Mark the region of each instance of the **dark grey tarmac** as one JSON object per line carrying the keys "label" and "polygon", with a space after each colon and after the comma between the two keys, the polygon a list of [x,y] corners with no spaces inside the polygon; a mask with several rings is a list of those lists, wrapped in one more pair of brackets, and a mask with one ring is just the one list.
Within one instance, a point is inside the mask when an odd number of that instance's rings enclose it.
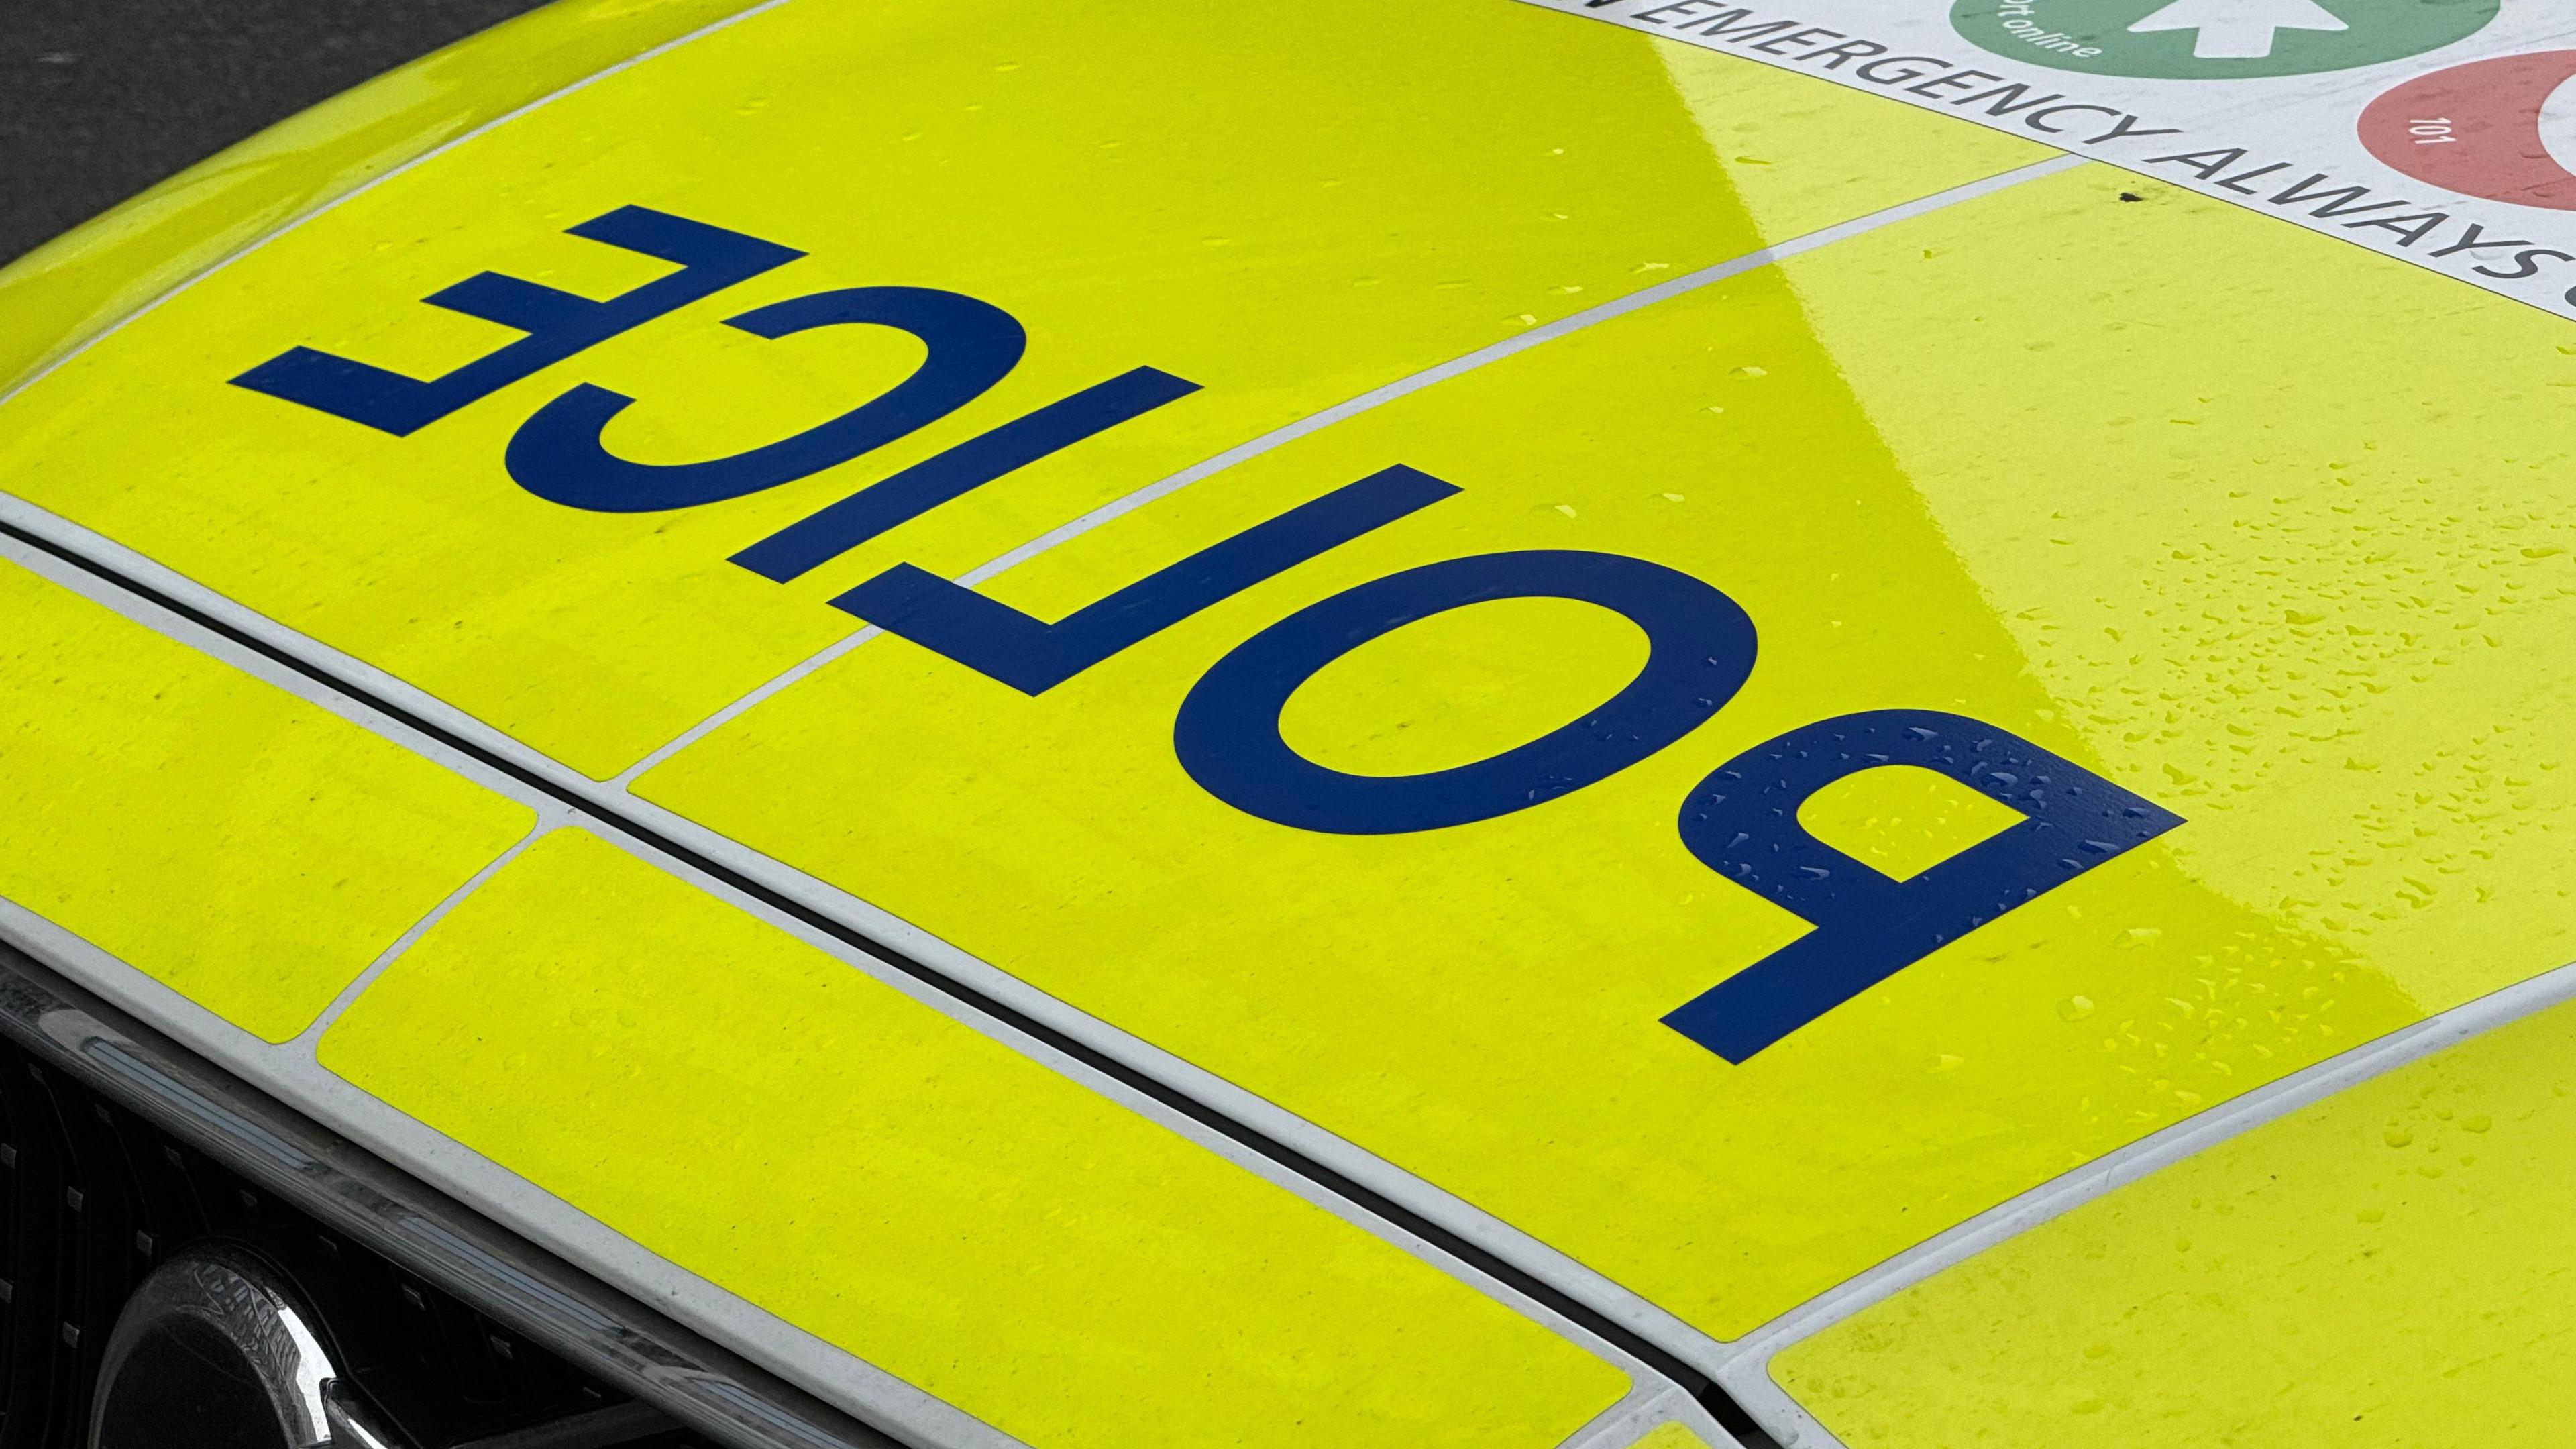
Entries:
{"label": "dark grey tarmac", "polygon": [[353,85],[542,3],[538,0],[0,0],[0,263],[15,257],[208,155]]}

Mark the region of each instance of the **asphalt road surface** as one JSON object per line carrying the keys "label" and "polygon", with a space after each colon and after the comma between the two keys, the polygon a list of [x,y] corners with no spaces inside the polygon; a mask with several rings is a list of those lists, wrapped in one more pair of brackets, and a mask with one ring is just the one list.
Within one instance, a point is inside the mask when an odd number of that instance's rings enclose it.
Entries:
{"label": "asphalt road surface", "polygon": [[541,3],[537,0],[0,0],[0,263],[13,258],[185,167],[337,92]]}

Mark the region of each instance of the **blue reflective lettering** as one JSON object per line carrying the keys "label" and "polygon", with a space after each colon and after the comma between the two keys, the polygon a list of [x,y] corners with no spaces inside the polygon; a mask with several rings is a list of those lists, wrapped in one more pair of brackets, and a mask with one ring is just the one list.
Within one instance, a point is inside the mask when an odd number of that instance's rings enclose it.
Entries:
{"label": "blue reflective lettering", "polygon": [[1193,392],[1200,386],[1149,367],[1133,370],[999,426],[888,477],[730,556],[732,562],[782,584],[890,529],[1005,474]]}
{"label": "blue reflective lettering", "polygon": [[1033,696],[1150,636],[1256,583],[1459,491],[1454,485],[1398,464],[1243,531],[1050,624],[909,565],[897,565],[833,600],[835,606]]}
{"label": "blue reflective lettering", "polygon": [[[1362,584],[1291,615],[1236,648],[1204,675],[1182,704],[1173,736],[1180,761],[1198,784],[1234,807],[1275,823],[1324,833],[1379,834],[1439,829],[1512,813],[1596,783],[1680,739],[1731,700],[1748,675],[1757,652],[1754,626],[1732,599],[1702,580],[1662,565],[1622,555],[1568,551],[1526,551],[1474,556],[1429,564]],[[1475,763],[1413,776],[1361,776],[1330,770],[1300,756],[1281,739],[1278,716],[1292,693],[1322,668],[1368,641],[1432,615],[1483,601],[1527,597],[1567,598],[1615,610],[1642,628],[1651,642],[1648,660],[1634,680],[1598,709],[1529,743]]]}
{"label": "blue reflective lettering", "polygon": [[825,326],[859,324],[890,326],[924,342],[928,355],[914,373],[890,390],[842,415],[785,439],[727,457],[686,464],[641,464],[613,456],[602,445],[602,430],[633,398],[584,383],[559,396],[522,424],[508,446],[504,460],[512,478],[531,493],[563,505],[604,512],[645,512],[698,506],[748,495],[831,467],[899,438],[976,399],[1010,371],[1025,351],[1026,335],[1016,320],[991,304],[954,292],[882,285],[825,292],[774,303],[728,319],[728,325],[770,340]]}
{"label": "blue reflective lettering", "polygon": [[[1979,926],[2183,823],[2180,817],[2005,730],[1960,716],[1917,710],[1884,710],[1844,716],[1795,729],[1739,756],[1703,779],[1686,801],[1678,821],[1683,844],[1708,867],[1797,913],[1816,928],[1663,1017],[1666,1025],[1738,1065],[1827,1011]],[[1847,776],[1890,764],[1932,769],[2014,808],[2024,820],[1901,883],[1814,838],[1798,822],[1797,811],[1816,791]]]}
{"label": "blue reflective lettering", "polygon": [[233,384],[401,437],[544,368],[662,315],[804,255],[797,250],[647,208],[627,206],[569,228],[568,234],[681,264],[681,270],[600,302],[497,273],[484,272],[430,295],[427,304],[515,328],[527,336],[432,380],[422,380],[310,348],[296,347],[232,379]]}

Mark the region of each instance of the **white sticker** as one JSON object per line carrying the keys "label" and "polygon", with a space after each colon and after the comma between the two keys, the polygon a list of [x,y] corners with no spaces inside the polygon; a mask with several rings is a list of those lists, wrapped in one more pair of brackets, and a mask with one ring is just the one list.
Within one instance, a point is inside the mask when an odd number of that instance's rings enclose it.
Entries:
{"label": "white sticker", "polygon": [[1803,73],[1973,121],[2329,233],[2562,315],[2576,315],[2576,15],[2541,0],[1968,0],[1897,7],[1875,0],[1803,0],[1795,7],[1716,0],[1525,0],[1543,6]]}

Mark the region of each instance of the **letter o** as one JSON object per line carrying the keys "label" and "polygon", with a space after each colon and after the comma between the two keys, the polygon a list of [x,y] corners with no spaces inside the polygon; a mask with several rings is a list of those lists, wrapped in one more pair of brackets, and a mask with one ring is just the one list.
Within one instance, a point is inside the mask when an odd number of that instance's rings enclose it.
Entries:
{"label": "letter o", "polygon": [[[1700,725],[1733,697],[1749,674],[1757,651],[1754,626],[1734,600],[1700,579],[1659,564],[1617,554],[1546,550],[1477,555],[1424,565],[1353,587],[1278,621],[1224,656],[1191,688],[1175,720],[1174,745],[1183,769],[1204,789],[1237,809],[1277,824],[1335,834],[1389,834],[1439,829],[1506,815],[1583,788],[1649,757]],[[1286,745],[1278,724],[1288,698],[1314,674],[1361,645],[1424,618],[1479,602],[1544,596],[1589,603],[1620,613],[1648,634],[1650,657],[1635,678],[1603,705],[1537,739],[1471,764],[1409,776],[1360,776],[1318,766]]]}

